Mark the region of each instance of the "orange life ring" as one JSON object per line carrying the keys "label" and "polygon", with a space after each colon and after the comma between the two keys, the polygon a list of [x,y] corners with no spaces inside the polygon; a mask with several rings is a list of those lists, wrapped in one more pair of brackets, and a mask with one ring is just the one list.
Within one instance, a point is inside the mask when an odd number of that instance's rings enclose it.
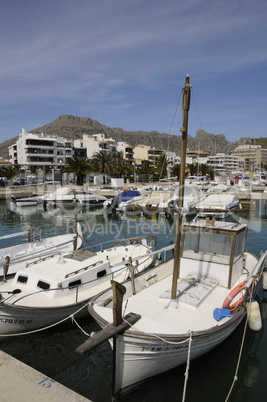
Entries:
{"label": "orange life ring", "polygon": [[243,296],[236,302],[232,304],[230,304],[235,297],[244,289],[247,282],[248,281],[245,281],[241,283],[234,288],[225,299],[223,304],[223,308],[230,309],[230,310],[233,309],[238,306],[243,302],[244,296]]}

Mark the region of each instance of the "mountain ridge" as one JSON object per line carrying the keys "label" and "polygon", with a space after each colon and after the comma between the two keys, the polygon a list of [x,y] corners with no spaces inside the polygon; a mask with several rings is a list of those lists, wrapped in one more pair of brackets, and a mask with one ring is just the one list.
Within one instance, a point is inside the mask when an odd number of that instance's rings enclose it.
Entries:
{"label": "mountain ridge", "polygon": [[[58,118],[48,123],[43,126],[30,131],[30,133],[43,133],[46,135],[54,135],[72,140],[82,138],[83,133],[90,134],[102,133],[118,142],[123,141],[133,146],[141,144],[155,147],[160,149],[169,150],[180,154],[181,144],[181,136],[173,135],[164,133],[160,133],[156,131],[126,131],[119,127],[113,127],[106,126],[95,120],[88,117],[81,117],[70,115],[60,115]],[[188,134],[188,148],[191,150],[197,150],[200,142],[200,149],[205,151],[209,150],[213,155],[215,152],[215,147],[217,153],[221,152],[226,153],[230,152],[239,145],[244,144],[252,144],[252,138],[241,138],[237,141],[233,142],[228,141],[224,134],[216,134],[208,133],[203,130],[197,130],[195,138]],[[18,138],[17,136],[0,144],[0,155],[4,158],[8,158],[8,146],[12,145]]]}

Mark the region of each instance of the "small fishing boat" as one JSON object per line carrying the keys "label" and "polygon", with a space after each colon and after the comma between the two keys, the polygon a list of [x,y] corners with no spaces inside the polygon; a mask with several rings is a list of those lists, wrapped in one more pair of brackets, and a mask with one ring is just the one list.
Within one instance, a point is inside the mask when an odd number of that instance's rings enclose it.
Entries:
{"label": "small fishing boat", "polygon": [[[140,320],[122,334],[116,336],[115,359],[115,395],[122,393],[146,380],[195,358],[203,355],[223,342],[239,325],[246,314],[246,302],[255,296],[267,257],[266,251],[259,260],[252,254],[244,251],[246,232],[246,225],[217,221],[211,222],[199,221],[184,225],[179,275],[176,296],[172,297],[172,288],[174,260],[171,259],[135,278],[134,283],[134,291],[131,282],[124,283],[125,291],[122,307],[125,316],[140,315]],[[113,323],[113,291],[109,289],[92,299],[88,308],[90,313],[100,326],[104,328]],[[123,323],[127,326],[127,318]]]}
{"label": "small fishing boat", "polygon": [[30,331],[52,325],[66,319],[78,311],[77,318],[88,315],[86,306],[91,297],[108,287],[110,279],[115,279],[120,282],[124,280],[129,276],[133,277],[134,273],[140,272],[150,267],[154,262],[153,244],[147,244],[146,237],[140,237],[113,242],[116,246],[95,252],[91,252],[84,250],[77,250],[44,258],[40,261],[35,262],[20,270],[14,277],[0,283],[0,335],[13,334]]}
{"label": "small fishing boat", "polygon": [[235,210],[239,207],[239,200],[237,196],[227,193],[219,194],[215,193],[217,194],[208,195],[208,196],[197,203],[191,208],[191,211],[197,211],[198,213],[197,217],[201,218],[210,217],[214,217],[218,219],[224,219],[230,216],[233,212]]}
{"label": "small fishing boat", "polygon": [[71,252],[72,250],[81,248],[83,244],[83,236],[80,224],[78,222],[77,227],[77,233],[66,234],[41,238],[41,230],[28,231],[7,235],[0,237],[0,240],[5,240],[11,238],[16,238],[27,235],[28,239],[27,243],[16,244],[11,246],[5,247],[0,249],[0,278],[9,275],[13,275],[18,271],[26,267],[30,264],[39,260],[45,257],[53,255],[59,252]]}
{"label": "small fishing boat", "polygon": [[183,93],[183,107],[184,111],[182,133],[182,155],[181,159],[177,225],[174,257],[137,276],[133,280],[118,284],[113,280],[111,288],[93,297],[88,308],[90,313],[102,329],[76,350],[82,354],[108,339],[112,338],[114,358],[114,382],[113,393],[115,397],[151,378],[182,364],[187,364],[187,374],[190,361],[207,353],[227,339],[247,315],[252,327],[259,329],[261,324],[260,315],[252,313],[256,304],[253,299],[257,293],[267,261],[267,250],[258,258],[245,250],[247,228],[246,224],[217,221],[209,219],[182,224],[182,217],[186,145],[191,86],[187,75]]}

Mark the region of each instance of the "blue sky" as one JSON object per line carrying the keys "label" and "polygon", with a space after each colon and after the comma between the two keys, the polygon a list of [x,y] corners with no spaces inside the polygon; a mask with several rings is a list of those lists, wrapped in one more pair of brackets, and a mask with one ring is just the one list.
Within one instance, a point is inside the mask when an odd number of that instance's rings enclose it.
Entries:
{"label": "blue sky", "polygon": [[18,135],[22,127],[29,131],[50,122],[62,114],[68,114],[93,118],[110,127],[120,127],[126,130],[157,131],[180,135],[179,130],[182,119],[179,113],[176,126],[172,124],[186,74],[189,73],[193,91],[189,116],[189,133],[194,137],[198,128],[214,134],[224,134],[229,141],[235,141],[242,137],[267,137],[267,0],[163,0],[13,0],[3,0],[0,9],[0,49],[1,53],[0,74],[0,142]]}

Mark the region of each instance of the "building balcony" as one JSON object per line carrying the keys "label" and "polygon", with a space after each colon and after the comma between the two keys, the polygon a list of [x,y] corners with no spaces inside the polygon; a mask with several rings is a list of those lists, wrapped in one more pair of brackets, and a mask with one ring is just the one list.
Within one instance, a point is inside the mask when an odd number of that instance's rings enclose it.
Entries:
{"label": "building balcony", "polygon": [[50,158],[38,156],[30,157],[28,155],[27,159],[27,163],[32,164],[49,165],[53,165],[55,161],[54,158]]}
{"label": "building balcony", "polygon": [[47,144],[31,143],[26,143],[25,148],[31,148],[35,147],[33,148],[44,149],[49,149],[54,148],[54,147],[53,143],[52,145]]}
{"label": "building balcony", "polygon": [[45,157],[49,156],[54,157],[54,153],[52,152],[39,152],[36,150],[28,150],[30,151],[26,152],[26,156],[31,156],[31,155],[35,157]]}

